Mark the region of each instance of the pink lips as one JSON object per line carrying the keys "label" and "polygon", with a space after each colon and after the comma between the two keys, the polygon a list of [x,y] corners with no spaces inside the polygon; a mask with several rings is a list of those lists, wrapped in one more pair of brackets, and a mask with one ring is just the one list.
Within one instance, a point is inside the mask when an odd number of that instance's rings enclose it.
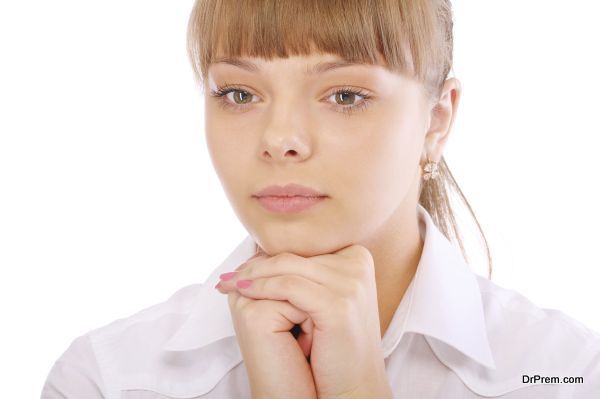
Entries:
{"label": "pink lips", "polygon": [[272,185],[265,188],[254,194],[254,196],[262,197],[263,196],[297,196],[314,197],[325,196],[327,195],[316,190],[297,184],[292,183],[285,186]]}
{"label": "pink lips", "polygon": [[264,208],[270,211],[280,213],[294,213],[303,211],[325,200],[328,196],[316,190],[297,184],[289,184],[283,187],[274,185],[261,190],[253,195]]}
{"label": "pink lips", "polygon": [[284,213],[294,213],[302,211],[311,207],[325,200],[327,197],[304,197],[300,196],[290,197],[267,197],[258,197],[259,203],[266,209],[273,212]]}

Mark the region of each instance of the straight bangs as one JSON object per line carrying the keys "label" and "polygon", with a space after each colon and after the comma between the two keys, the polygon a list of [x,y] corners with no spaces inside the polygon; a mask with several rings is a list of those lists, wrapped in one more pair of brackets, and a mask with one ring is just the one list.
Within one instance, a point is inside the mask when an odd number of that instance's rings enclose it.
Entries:
{"label": "straight bangs", "polygon": [[449,71],[452,60],[452,45],[447,43],[447,35],[452,33],[452,22],[439,21],[445,14],[438,9],[445,1],[378,0],[196,0],[189,19],[187,35],[187,50],[197,84],[203,87],[209,65],[219,57],[255,57],[271,60],[275,57],[306,56],[316,53],[336,55],[349,62],[379,65],[395,73],[402,73],[414,78],[423,84],[428,97],[436,96]]}

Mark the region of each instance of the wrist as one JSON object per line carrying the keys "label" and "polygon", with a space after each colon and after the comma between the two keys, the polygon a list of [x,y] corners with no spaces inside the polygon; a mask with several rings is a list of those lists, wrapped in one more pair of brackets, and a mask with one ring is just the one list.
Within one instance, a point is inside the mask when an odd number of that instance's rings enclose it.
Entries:
{"label": "wrist", "polygon": [[367,384],[357,387],[350,391],[334,395],[318,395],[318,399],[369,399],[373,398],[382,399],[394,399],[392,388],[386,380],[385,382],[378,384],[380,385]]}

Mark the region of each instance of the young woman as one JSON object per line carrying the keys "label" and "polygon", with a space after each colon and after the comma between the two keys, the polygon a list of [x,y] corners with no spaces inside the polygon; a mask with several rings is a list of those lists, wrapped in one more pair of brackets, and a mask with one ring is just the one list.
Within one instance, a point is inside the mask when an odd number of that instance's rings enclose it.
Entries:
{"label": "young woman", "polygon": [[453,25],[449,0],[326,1],[322,0],[197,0],[189,24],[189,55],[205,94],[206,138],[213,165],[233,208],[249,234],[203,283],[184,287],[166,301],[77,337],[49,372],[42,398],[421,398],[591,398],[600,396],[600,336],[558,310],[538,308],[520,294],[471,272],[459,236],[450,199],[453,189],[468,207],[442,156],[456,114],[461,92],[459,80],[447,77],[452,67]]}

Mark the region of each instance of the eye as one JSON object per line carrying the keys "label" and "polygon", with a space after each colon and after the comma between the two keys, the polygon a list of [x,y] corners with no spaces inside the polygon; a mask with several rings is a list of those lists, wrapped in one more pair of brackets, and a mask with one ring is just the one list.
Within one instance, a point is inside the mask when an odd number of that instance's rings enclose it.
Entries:
{"label": "eye", "polygon": [[[367,93],[360,89],[354,89],[350,87],[346,87],[339,89],[330,95],[329,97],[334,96],[338,96],[334,98],[338,104],[337,99],[344,97],[349,98],[349,100],[341,100],[345,102],[347,101],[352,102],[358,96],[364,98],[356,105],[352,105],[345,107],[336,107],[342,111],[338,112],[343,112],[349,115],[356,111],[365,109],[369,105],[371,100],[371,96]],[[345,103],[344,106],[349,104]]]}
{"label": "eye", "polygon": [[[338,112],[342,112],[348,115],[356,111],[365,109],[369,105],[371,98],[369,94],[360,89],[356,89],[349,87],[343,87],[328,95],[327,98],[334,96],[337,106],[333,104],[333,108]],[[254,95],[242,88],[232,85],[226,84],[223,86],[217,86],[217,90],[211,90],[210,95],[214,97],[218,98],[220,104],[224,109],[231,108],[238,111],[246,109],[251,102],[247,100]],[[357,95],[363,99],[356,105],[347,103],[353,103]],[[228,100],[228,93],[233,93],[233,103]],[[338,98],[342,99],[342,105],[337,100]]]}
{"label": "eye", "polygon": [[[211,90],[210,95],[219,99],[219,104],[224,108],[232,108],[236,110],[240,110],[246,108],[249,102],[247,100],[252,94],[247,91],[232,85],[226,84],[223,86],[217,86],[217,90]],[[234,93],[233,98],[234,102],[232,103],[227,100],[229,93]],[[239,105],[237,102],[238,98],[240,101]],[[241,96],[236,94],[241,94]]]}

